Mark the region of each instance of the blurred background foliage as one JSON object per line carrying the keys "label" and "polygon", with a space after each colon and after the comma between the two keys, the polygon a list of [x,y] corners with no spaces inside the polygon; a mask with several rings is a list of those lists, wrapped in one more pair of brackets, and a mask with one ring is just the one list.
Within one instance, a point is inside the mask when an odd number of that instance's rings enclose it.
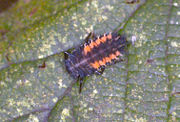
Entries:
{"label": "blurred background foliage", "polygon": [[[174,121],[180,121],[180,24],[180,0],[0,0],[0,119],[3,121],[90,121],[165,121],[169,122]],[[132,42],[128,49],[129,53],[126,61],[107,67],[103,75],[98,76],[94,75],[87,78],[82,93],[78,95],[78,85],[69,75],[66,71],[64,64],[63,51],[79,45],[83,43],[83,39],[92,31],[98,35],[113,31],[117,28],[121,28],[120,32],[127,36],[128,41]]]}

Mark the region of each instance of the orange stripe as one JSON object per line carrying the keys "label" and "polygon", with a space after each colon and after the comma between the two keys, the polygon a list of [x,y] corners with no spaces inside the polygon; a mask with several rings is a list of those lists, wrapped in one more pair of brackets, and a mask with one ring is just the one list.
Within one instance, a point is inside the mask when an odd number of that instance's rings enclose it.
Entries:
{"label": "orange stripe", "polygon": [[115,54],[110,54],[110,56],[108,56],[112,59],[110,60],[115,59],[117,58]]}
{"label": "orange stripe", "polygon": [[87,55],[87,53],[91,51],[91,49],[87,44],[84,48],[84,54]]}
{"label": "orange stripe", "polygon": [[92,41],[89,45],[92,50],[94,47],[94,45]]}
{"label": "orange stripe", "polygon": [[101,38],[101,42],[104,43],[106,42],[106,36],[104,36]]}
{"label": "orange stripe", "polygon": [[124,55],[120,53],[122,52],[116,51],[116,56],[122,56]]}
{"label": "orange stripe", "polygon": [[111,32],[107,37],[109,40],[113,38],[112,37]]}
{"label": "orange stripe", "polygon": [[[112,35],[110,32],[107,36],[105,35],[99,39],[99,38],[94,41],[92,41],[88,46],[87,44],[84,48],[84,54],[87,55],[87,53],[91,51],[91,48],[92,50],[95,46],[96,47],[102,43],[105,43],[107,39],[112,39]],[[118,56],[118,53],[117,54]]]}
{"label": "orange stripe", "polygon": [[97,45],[100,45],[101,41],[102,40],[98,39],[95,41]]}
{"label": "orange stripe", "polygon": [[99,65],[98,61],[94,61],[96,62],[90,64],[93,68],[98,69],[100,67],[100,63]]}
{"label": "orange stripe", "polygon": [[110,62],[111,64],[111,59],[109,57],[105,57],[106,63]]}
{"label": "orange stripe", "polygon": [[96,69],[100,68],[100,66],[105,66],[107,62],[108,63],[111,63],[113,59],[117,59],[117,56],[120,56],[118,55],[122,56],[122,54],[118,51],[116,51],[115,54],[111,54],[107,57],[105,57],[101,60],[93,62],[95,63],[90,63],[91,66]]}
{"label": "orange stripe", "polygon": [[98,38],[97,40],[93,41],[88,45],[87,44],[84,48],[84,54],[87,55],[87,53],[91,51],[91,48],[92,50],[95,46],[96,47],[101,44],[102,41],[104,43],[106,41],[106,37],[105,36],[100,39]]}
{"label": "orange stripe", "polygon": [[94,42],[92,41],[90,44],[90,48],[93,49],[95,45],[96,46],[99,46]]}
{"label": "orange stripe", "polygon": [[117,56],[122,55],[119,51],[116,51],[115,54]]}
{"label": "orange stripe", "polygon": [[106,60],[104,59],[102,60],[100,60],[99,63],[102,67],[103,66],[106,64]]}

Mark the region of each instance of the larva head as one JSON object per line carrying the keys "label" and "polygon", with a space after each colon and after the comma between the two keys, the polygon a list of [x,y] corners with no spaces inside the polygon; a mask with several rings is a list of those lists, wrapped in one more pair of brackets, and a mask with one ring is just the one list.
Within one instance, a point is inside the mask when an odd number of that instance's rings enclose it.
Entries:
{"label": "larva head", "polygon": [[74,61],[76,60],[74,56],[71,54],[67,52],[65,52],[64,55],[65,61],[65,65],[66,69],[71,76],[75,79],[77,79],[79,76],[79,74],[77,70],[74,66]]}
{"label": "larva head", "polygon": [[68,59],[64,61],[66,62],[65,63],[66,69],[71,76],[75,79],[77,79],[79,77],[79,73],[78,72],[74,67],[74,65],[72,61]]}

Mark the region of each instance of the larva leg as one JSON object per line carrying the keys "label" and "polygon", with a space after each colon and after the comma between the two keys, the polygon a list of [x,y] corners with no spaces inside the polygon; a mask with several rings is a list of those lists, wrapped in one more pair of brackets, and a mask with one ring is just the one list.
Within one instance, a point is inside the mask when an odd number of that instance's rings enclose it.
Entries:
{"label": "larva leg", "polygon": [[103,73],[105,69],[105,67],[101,67],[99,70],[95,71],[95,74],[99,75],[103,74]]}
{"label": "larva leg", "polygon": [[84,83],[84,79],[79,77],[78,79],[80,87],[79,85],[79,95],[81,93]]}

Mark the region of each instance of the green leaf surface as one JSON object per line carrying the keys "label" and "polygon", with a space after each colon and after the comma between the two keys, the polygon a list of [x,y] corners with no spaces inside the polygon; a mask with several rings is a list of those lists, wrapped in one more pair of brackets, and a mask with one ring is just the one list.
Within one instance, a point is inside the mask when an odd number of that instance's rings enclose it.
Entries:
{"label": "green leaf surface", "polygon": [[[169,122],[174,121],[180,121],[180,25],[180,0],[145,0],[132,4],[127,4],[126,0],[37,0],[18,0],[12,5],[0,13],[0,120],[5,121],[94,121],[165,121]],[[84,39],[89,32],[93,31],[98,35],[118,29],[127,36],[128,41],[133,42],[128,48],[129,53],[126,57],[126,61],[107,67],[104,73],[98,76],[94,75],[86,78],[83,90],[81,94],[78,93],[79,87],[75,80],[70,77],[65,68],[64,63],[63,51],[82,44]]]}

